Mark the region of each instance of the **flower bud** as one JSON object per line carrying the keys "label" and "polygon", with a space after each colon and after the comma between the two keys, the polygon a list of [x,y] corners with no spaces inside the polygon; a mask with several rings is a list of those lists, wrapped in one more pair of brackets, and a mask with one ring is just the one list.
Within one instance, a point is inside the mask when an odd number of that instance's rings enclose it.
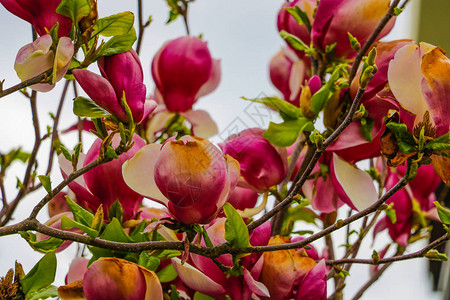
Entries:
{"label": "flower bud", "polygon": [[162,146],[158,144],[147,145],[123,166],[123,173],[126,183],[134,190],[151,199],[159,202],[167,206],[171,214],[179,221],[185,224],[202,223],[208,223],[216,217],[236,185],[239,174],[239,166],[236,160],[228,156],[224,156],[219,149],[208,141],[197,137],[185,136],[177,141],[169,140]]}
{"label": "flower bud", "polygon": [[172,112],[183,112],[190,109],[200,96],[203,96],[211,92],[218,86],[220,79],[220,61],[216,60],[212,58],[206,43],[199,38],[186,36],[178,38],[167,43],[160,49],[154,58],[152,64],[152,75],[155,82],[157,91],[155,93],[161,96],[168,110]]}
{"label": "flower bud", "polygon": [[58,44],[55,54],[51,48],[53,42],[50,35],[46,34],[38,38],[32,43],[26,45],[20,49],[16,57],[14,67],[20,79],[23,81],[27,80],[48,70],[53,68],[53,73],[52,84],[36,84],[29,87],[32,89],[41,92],[46,92],[52,90],[55,83],[63,78],[69,67],[74,51],[74,47],[70,38],[64,37],[60,38]]}
{"label": "flower bud", "polygon": [[87,70],[78,69],[73,71],[76,80],[87,94],[100,106],[124,122],[129,122],[124,106],[122,104],[122,99],[124,95],[127,103],[130,108],[134,122],[138,123],[156,108],[156,103],[152,100],[146,101],[146,88],[143,82],[143,73],[141,64],[137,53],[132,49],[129,51],[111,56],[103,57],[97,62],[102,76],[100,76]]}
{"label": "flower bud", "polygon": [[263,130],[258,128],[251,128],[243,131],[235,136],[230,137],[225,143],[220,144],[224,154],[228,154],[239,162],[241,170],[241,176],[242,180],[238,185],[251,188],[256,191],[261,192],[266,190],[282,181],[286,175],[287,171],[287,156],[285,148],[279,148],[274,146],[262,136]]}

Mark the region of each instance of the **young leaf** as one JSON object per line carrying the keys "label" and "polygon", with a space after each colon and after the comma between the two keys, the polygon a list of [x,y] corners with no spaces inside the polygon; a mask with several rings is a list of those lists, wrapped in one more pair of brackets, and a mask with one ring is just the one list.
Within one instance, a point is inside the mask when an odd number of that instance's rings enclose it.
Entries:
{"label": "young leaf", "polygon": [[363,118],[360,120],[361,124],[361,132],[363,136],[367,141],[372,142],[373,139],[372,134],[372,130],[374,126],[374,120],[372,119]]}
{"label": "young leaf", "polygon": [[60,239],[53,237],[50,238],[45,240],[39,241],[38,242],[36,236],[34,233],[30,232],[22,232],[22,231],[18,233],[27,241],[27,242],[34,250],[45,253],[53,251],[56,251],[61,245],[64,241]]}
{"label": "young leaf", "polygon": [[61,228],[64,229],[78,228],[79,229],[86,233],[86,234],[92,238],[94,238],[98,237],[99,233],[98,231],[78,222],[73,220],[70,218],[66,216],[62,216],[61,219]]}
{"label": "young leaf", "polygon": [[439,217],[442,222],[442,223],[446,224],[450,224],[450,210],[447,209],[442,206],[438,201],[434,201],[434,203],[437,209]]}
{"label": "young leaf", "polygon": [[90,0],[62,0],[58,7],[57,6],[56,12],[59,14],[64,15],[70,18],[74,24],[78,24],[79,21],[84,17],[88,16],[91,11],[91,9]]}
{"label": "young leaf", "polygon": [[117,159],[119,158],[115,150],[112,146],[108,145],[106,150],[105,153],[105,157],[113,159]]}
{"label": "young leaf", "polygon": [[309,47],[302,41],[297,37],[283,30],[281,31],[280,32],[280,36],[285,40],[295,49],[300,51],[304,51],[309,50]]}
{"label": "young leaf", "polygon": [[85,209],[80,206],[75,202],[68,196],[64,196],[66,197],[66,201],[73,214],[74,218],[75,221],[80,223],[85,226],[90,227],[92,224],[94,219],[94,215]]}
{"label": "young leaf", "polygon": [[58,287],[57,287],[53,285],[50,285],[34,292],[28,293],[25,298],[25,300],[35,300],[51,298],[57,298],[58,296]]}
{"label": "young leaf", "polygon": [[240,248],[251,247],[249,240],[249,235],[248,230],[242,218],[236,210],[230,203],[226,203],[223,208],[227,219],[225,223],[225,238],[229,244],[233,247]]}
{"label": "young leaf", "polygon": [[160,271],[155,274],[158,276],[161,283],[169,282],[174,280],[178,275],[173,265],[174,264],[170,264],[168,265]]}
{"label": "young leaf", "polygon": [[211,297],[201,293],[197,291],[194,295],[193,300],[213,300],[215,299]]}
{"label": "young leaf", "polygon": [[22,290],[25,295],[32,293],[47,287],[53,283],[55,277],[57,260],[54,252],[50,252],[45,255],[39,261],[21,281]]}
{"label": "young leaf", "polygon": [[311,31],[311,25],[309,19],[307,15],[304,11],[300,9],[298,5],[295,5],[295,7],[289,7],[285,8],[289,13],[290,15],[294,17],[294,18],[299,24],[300,25],[304,25],[310,33]]}
{"label": "young leaf", "polygon": [[125,52],[130,50],[137,38],[135,29],[132,27],[129,32],[123,35],[117,35],[113,37],[100,48],[100,50],[94,59],[94,61],[103,56],[109,56]]}
{"label": "young leaf", "polygon": [[99,34],[106,37],[116,36],[120,35],[124,35],[128,33],[133,25],[134,21],[134,16],[132,12],[128,11],[113,15],[103,18],[98,19],[96,23],[93,26],[93,30],[92,37]]}
{"label": "young leaf", "polygon": [[130,243],[134,242],[133,241],[127,234],[122,227],[120,222],[115,218],[106,226],[104,231],[100,237],[102,239],[119,242]]}
{"label": "young leaf", "polygon": [[138,264],[143,267],[144,267],[149,270],[154,271],[159,267],[160,263],[160,259],[154,256],[148,254],[148,251],[144,251],[140,253]]}
{"label": "young leaf", "polygon": [[260,103],[268,107],[278,111],[283,114],[282,118],[284,114],[284,120],[289,119],[296,119],[300,117],[302,117],[302,115],[299,108],[286,101],[281,99],[277,97],[268,97],[252,99],[248,99],[243,97],[242,99],[249,101],[255,102],[256,103]]}
{"label": "young leaf", "polygon": [[95,214],[94,217],[93,221],[91,225],[91,228],[97,231],[100,231],[102,227],[104,218],[103,205],[100,205]]}
{"label": "young leaf", "polygon": [[90,99],[79,96],[79,97],[75,98],[73,104],[73,113],[78,116],[80,117],[99,118],[110,116],[111,114],[99,106],[93,101]]}
{"label": "young leaf", "polygon": [[425,144],[425,148],[428,149],[440,151],[438,150],[450,150],[450,132],[449,132],[445,134],[440,136]]}
{"label": "young leaf", "polygon": [[51,194],[52,190],[51,186],[51,182],[50,177],[43,175],[38,175],[38,178],[40,182],[41,182],[43,187],[44,187],[47,192],[47,193]]}
{"label": "young leaf", "polygon": [[410,132],[408,130],[406,125],[404,124],[400,124],[393,122],[388,122],[390,123],[386,124],[387,129],[391,131],[394,135],[398,144],[400,151],[404,153],[409,154],[407,153],[417,152],[416,142],[415,142],[414,138]]}
{"label": "young leaf", "polygon": [[313,95],[311,103],[311,110],[315,113],[317,114],[322,110],[326,103],[331,97],[335,91],[336,89],[336,82],[339,78],[339,76],[341,72],[341,67],[336,67],[331,76],[325,85],[324,85]]}
{"label": "young leaf", "polygon": [[117,199],[110,207],[109,213],[108,214],[108,218],[112,221],[115,217],[121,224],[123,220],[123,209],[121,204],[119,200]]}
{"label": "young leaf", "polygon": [[274,145],[281,147],[286,147],[292,145],[303,131],[310,131],[314,130],[314,126],[312,122],[306,118],[302,117],[295,120],[288,120],[280,124],[270,122],[269,127],[264,133],[263,136],[265,138]]}

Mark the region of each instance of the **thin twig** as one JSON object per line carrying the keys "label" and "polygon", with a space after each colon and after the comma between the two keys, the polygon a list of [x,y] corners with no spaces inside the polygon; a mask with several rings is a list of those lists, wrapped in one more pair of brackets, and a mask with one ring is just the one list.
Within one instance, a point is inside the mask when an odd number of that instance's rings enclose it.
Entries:
{"label": "thin twig", "polygon": [[371,35],[357,54],[353,63],[349,76],[348,82],[351,83],[355,76],[358,69],[360,63],[363,57],[370,48],[386,25],[389,21],[394,15],[394,9],[399,5],[400,0],[394,0],[390,6],[387,13],[384,16]]}
{"label": "thin twig", "polygon": [[0,98],[1,98],[8,95],[27,87],[35,84],[39,83],[49,77],[52,73],[53,69],[50,69],[46,71],[20,83],[9,88],[5,90],[0,91]]}
{"label": "thin twig", "polygon": [[143,20],[143,9],[142,0],[138,0],[138,36],[137,40],[136,49],[137,54],[141,53],[140,52],[141,47],[143,39],[145,28],[149,26],[150,25],[150,21],[148,20],[144,25]]}

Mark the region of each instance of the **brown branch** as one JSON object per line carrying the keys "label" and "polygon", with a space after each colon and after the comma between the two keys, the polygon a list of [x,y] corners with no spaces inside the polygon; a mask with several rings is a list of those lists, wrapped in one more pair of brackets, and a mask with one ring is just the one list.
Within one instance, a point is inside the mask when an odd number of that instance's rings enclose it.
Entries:
{"label": "brown branch", "polygon": [[27,80],[23,81],[20,83],[5,90],[1,90],[0,93],[0,98],[1,98],[8,95],[27,87],[41,82],[42,81],[48,78],[52,73],[53,69],[50,69],[46,71]]}
{"label": "brown branch", "polygon": [[136,49],[137,54],[141,53],[140,52],[141,47],[143,39],[145,28],[149,26],[150,25],[150,21],[147,21],[144,25],[143,20],[143,9],[142,0],[138,0],[138,36],[137,40]]}
{"label": "brown branch", "polygon": [[386,13],[368,39],[360,50],[357,54],[353,63],[349,76],[348,82],[351,83],[355,76],[358,69],[360,63],[363,57],[367,52],[370,48],[386,25],[389,21],[394,15],[394,10],[399,4],[400,0],[394,0],[390,6],[387,13]]}

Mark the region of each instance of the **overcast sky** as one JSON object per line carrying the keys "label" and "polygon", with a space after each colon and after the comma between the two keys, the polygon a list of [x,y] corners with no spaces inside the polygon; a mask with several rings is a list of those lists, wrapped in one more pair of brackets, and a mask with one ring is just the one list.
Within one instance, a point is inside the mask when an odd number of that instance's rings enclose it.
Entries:
{"label": "overcast sky", "polygon": [[[243,129],[247,127],[266,127],[273,116],[266,115],[262,117],[253,115],[255,109],[239,98],[244,96],[249,98],[277,93],[268,80],[268,61],[285,44],[278,35],[276,28],[276,14],[283,1],[265,0],[254,1],[246,0],[198,0],[190,6],[190,16],[191,34],[196,35],[201,34],[208,43],[212,56],[222,60],[222,80],[218,89],[213,93],[201,99],[194,107],[207,110],[217,122],[221,133],[214,140],[220,140],[227,132],[230,125]],[[426,260],[415,260],[396,264],[364,295],[363,299],[439,299],[438,295],[429,292]],[[17,93],[0,100],[0,152],[5,152],[19,145],[26,151],[31,151],[34,136],[29,105],[27,99]],[[157,1],[144,1],[144,16],[153,16],[153,21],[146,31],[141,51],[141,59],[148,92],[154,90],[150,71],[151,58],[165,41],[184,35],[186,31],[180,19],[166,26],[168,8],[163,0]],[[7,79],[4,86],[8,87],[19,82],[13,68],[14,59],[18,50],[31,41],[30,25],[7,12],[1,5],[0,8],[0,79]],[[4,275],[13,266],[16,259],[24,265],[27,272],[42,255],[34,252],[18,235],[9,237],[0,237],[0,276]],[[55,112],[59,100],[62,83],[60,82],[54,90],[46,94],[39,94],[38,103],[40,112],[41,130],[51,123],[48,112]],[[368,266],[354,266],[348,279],[345,298],[349,299],[368,278]],[[98,2],[100,17],[128,10],[136,11],[136,4],[132,1],[107,0]],[[414,29],[407,11],[399,19],[393,33],[386,39],[413,38]],[[45,194],[39,190],[26,198],[18,208],[14,221],[19,221],[28,216],[31,209]],[[62,284],[69,263],[77,249],[72,245],[69,249],[58,255],[58,263],[57,284]],[[6,181],[9,199],[14,197],[16,176],[22,179],[24,167],[16,164]],[[70,93],[64,107],[60,128],[65,128],[75,122],[70,101],[72,97]],[[41,163],[39,170],[45,169],[49,145],[44,143],[39,157]],[[366,243],[360,257],[371,257],[370,243]],[[51,179],[55,184],[61,180],[56,164]],[[69,135],[63,138],[63,142],[73,146],[75,135]],[[380,238],[374,246],[379,248],[384,244]],[[44,222],[48,216],[42,212],[39,217]],[[420,248],[424,244],[418,244],[411,250]]]}

